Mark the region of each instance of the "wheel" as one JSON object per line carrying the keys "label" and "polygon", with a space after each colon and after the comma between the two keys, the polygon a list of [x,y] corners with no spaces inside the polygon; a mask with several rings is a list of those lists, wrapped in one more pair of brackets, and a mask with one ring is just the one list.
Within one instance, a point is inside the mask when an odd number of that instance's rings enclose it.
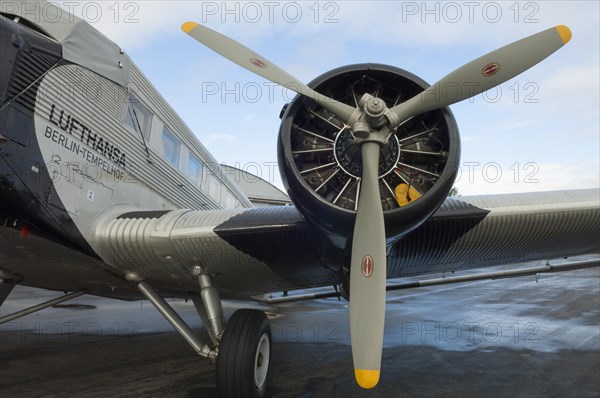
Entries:
{"label": "wheel", "polygon": [[222,338],[216,365],[216,380],[218,392],[221,397],[250,397],[254,398],[263,397],[266,391],[268,369],[270,360],[272,334],[270,324],[266,315],[262,311],[245,309],[235,311],[228,323]]}

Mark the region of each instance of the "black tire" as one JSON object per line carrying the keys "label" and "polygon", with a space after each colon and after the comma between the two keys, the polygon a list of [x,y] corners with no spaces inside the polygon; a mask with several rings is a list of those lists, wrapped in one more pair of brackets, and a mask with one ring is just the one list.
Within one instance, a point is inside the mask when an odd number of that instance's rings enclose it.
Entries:
{"label": "black tire", "polygon": [[257,398],[265,396],[270,358],[272,337],[270,324],[264,312],[256,310],[243,309],[235,311],[229,320],[222,338],[216,365],[216,383],[220,397],[247,397]]}

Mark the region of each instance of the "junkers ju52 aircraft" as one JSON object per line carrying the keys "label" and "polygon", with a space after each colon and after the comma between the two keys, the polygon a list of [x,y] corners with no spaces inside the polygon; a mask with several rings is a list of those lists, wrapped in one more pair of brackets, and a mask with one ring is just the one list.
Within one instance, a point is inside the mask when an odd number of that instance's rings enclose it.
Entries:
{"label": "junkers ju52 aircraft", "polygon": [[[271,346],[271,332],[267,316],[259,310],[238,309],[225,324],[221,300],[228,298],[257,299],[269,292],[328,286],[340,287],[329,295],[349,297],[352,352],[357,383],[365,389],[376,386],[380,373],[387,279],[578,255],[598,252],[600,214],[597,190],[447,198],[459,166],[460,142],[456,122],[448,106],[501,84],[543,60],[571,40],[571,31],[566,26],[556,26],[508,45],[464,65],[430,87],[418,77],[395,67],[376,64],[350,65],[328,72],[305,85],[257,53],[228,38],[192,21],[181,26],[188,35],[250,71],[300,93],[285,109],[277,142],[281,176],[295,206],[254,208],[237,185],[218,170],[214,159],[120,48],[85,22],[69,14],[35,21],[17,8],[0,16],[1,75],[0,138],[0,304],[17,284],[72,293],[0,319],[5,322],[83,294],[126,299],[147,298],[199,354],[216,362],[217,388],[223,396],[261,396],[265,393]],[[412,286],[598,266],[596,260],[559,266],[545,266],[403,284]],[[210,333],[203,338],[192,330],[163,297],[191,298]],[[445,85],[469,83],[471,89],[447,99]],[[289,295],[281,300],[306,299]]]}

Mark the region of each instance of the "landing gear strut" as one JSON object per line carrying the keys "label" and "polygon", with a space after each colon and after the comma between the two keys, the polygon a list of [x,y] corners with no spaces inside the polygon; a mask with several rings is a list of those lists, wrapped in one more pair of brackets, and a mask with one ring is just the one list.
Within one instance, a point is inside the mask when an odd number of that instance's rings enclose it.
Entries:
{"label": "landing gear strut", "polygon": [[125,278],[135,283],[142,294],[157,308],[198,354],[216,361],[216,382],[220,397],[243,397],[254,398],[265,397],[268,371],[270,360],[272,336],[270,322],[264,312],[258,310],[242,309],[233,313],[226,327],[224,327],[222,306],[217,290],[213,287],[210,275],[200,267],[194,267],[193,273],[198,279],[201,291],[191,296],[211,339],[208,344],[191,329],[162,297],[140,276],[128,273]]}

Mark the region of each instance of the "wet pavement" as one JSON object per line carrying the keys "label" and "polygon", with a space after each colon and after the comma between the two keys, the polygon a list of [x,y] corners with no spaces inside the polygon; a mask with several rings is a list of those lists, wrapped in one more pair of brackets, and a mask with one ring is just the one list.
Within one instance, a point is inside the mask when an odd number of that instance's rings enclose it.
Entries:
{"label": "wet pavement", "polygon": [[[354,384],[348,329],[347,302],[330,299],[288,304],[267,308],[273,327],[274,342],[269,384],[271,397],[414,397],[523,397],[540,396],[571,397],[600,397],[600,270],[596,268],[550,275],[509,279],[414,289],[390,293],[388,299],[381,382],[373,391],[362,391]],[[209,361],[197,356],[147,301],[127,302],[95,297],[83,296],[73,300],[0,326],[0,396],[38,397],[67,396],[104,397],[108,396],[215,397],[213,367]],[[18,286],[0,311],[4,315],[53,297],[58,294]],[[201,324],[191,302],[173,301],[172,305],[192,327],[200,328]],[[241,303],[227,302],[225,308],[229,315]]]}

